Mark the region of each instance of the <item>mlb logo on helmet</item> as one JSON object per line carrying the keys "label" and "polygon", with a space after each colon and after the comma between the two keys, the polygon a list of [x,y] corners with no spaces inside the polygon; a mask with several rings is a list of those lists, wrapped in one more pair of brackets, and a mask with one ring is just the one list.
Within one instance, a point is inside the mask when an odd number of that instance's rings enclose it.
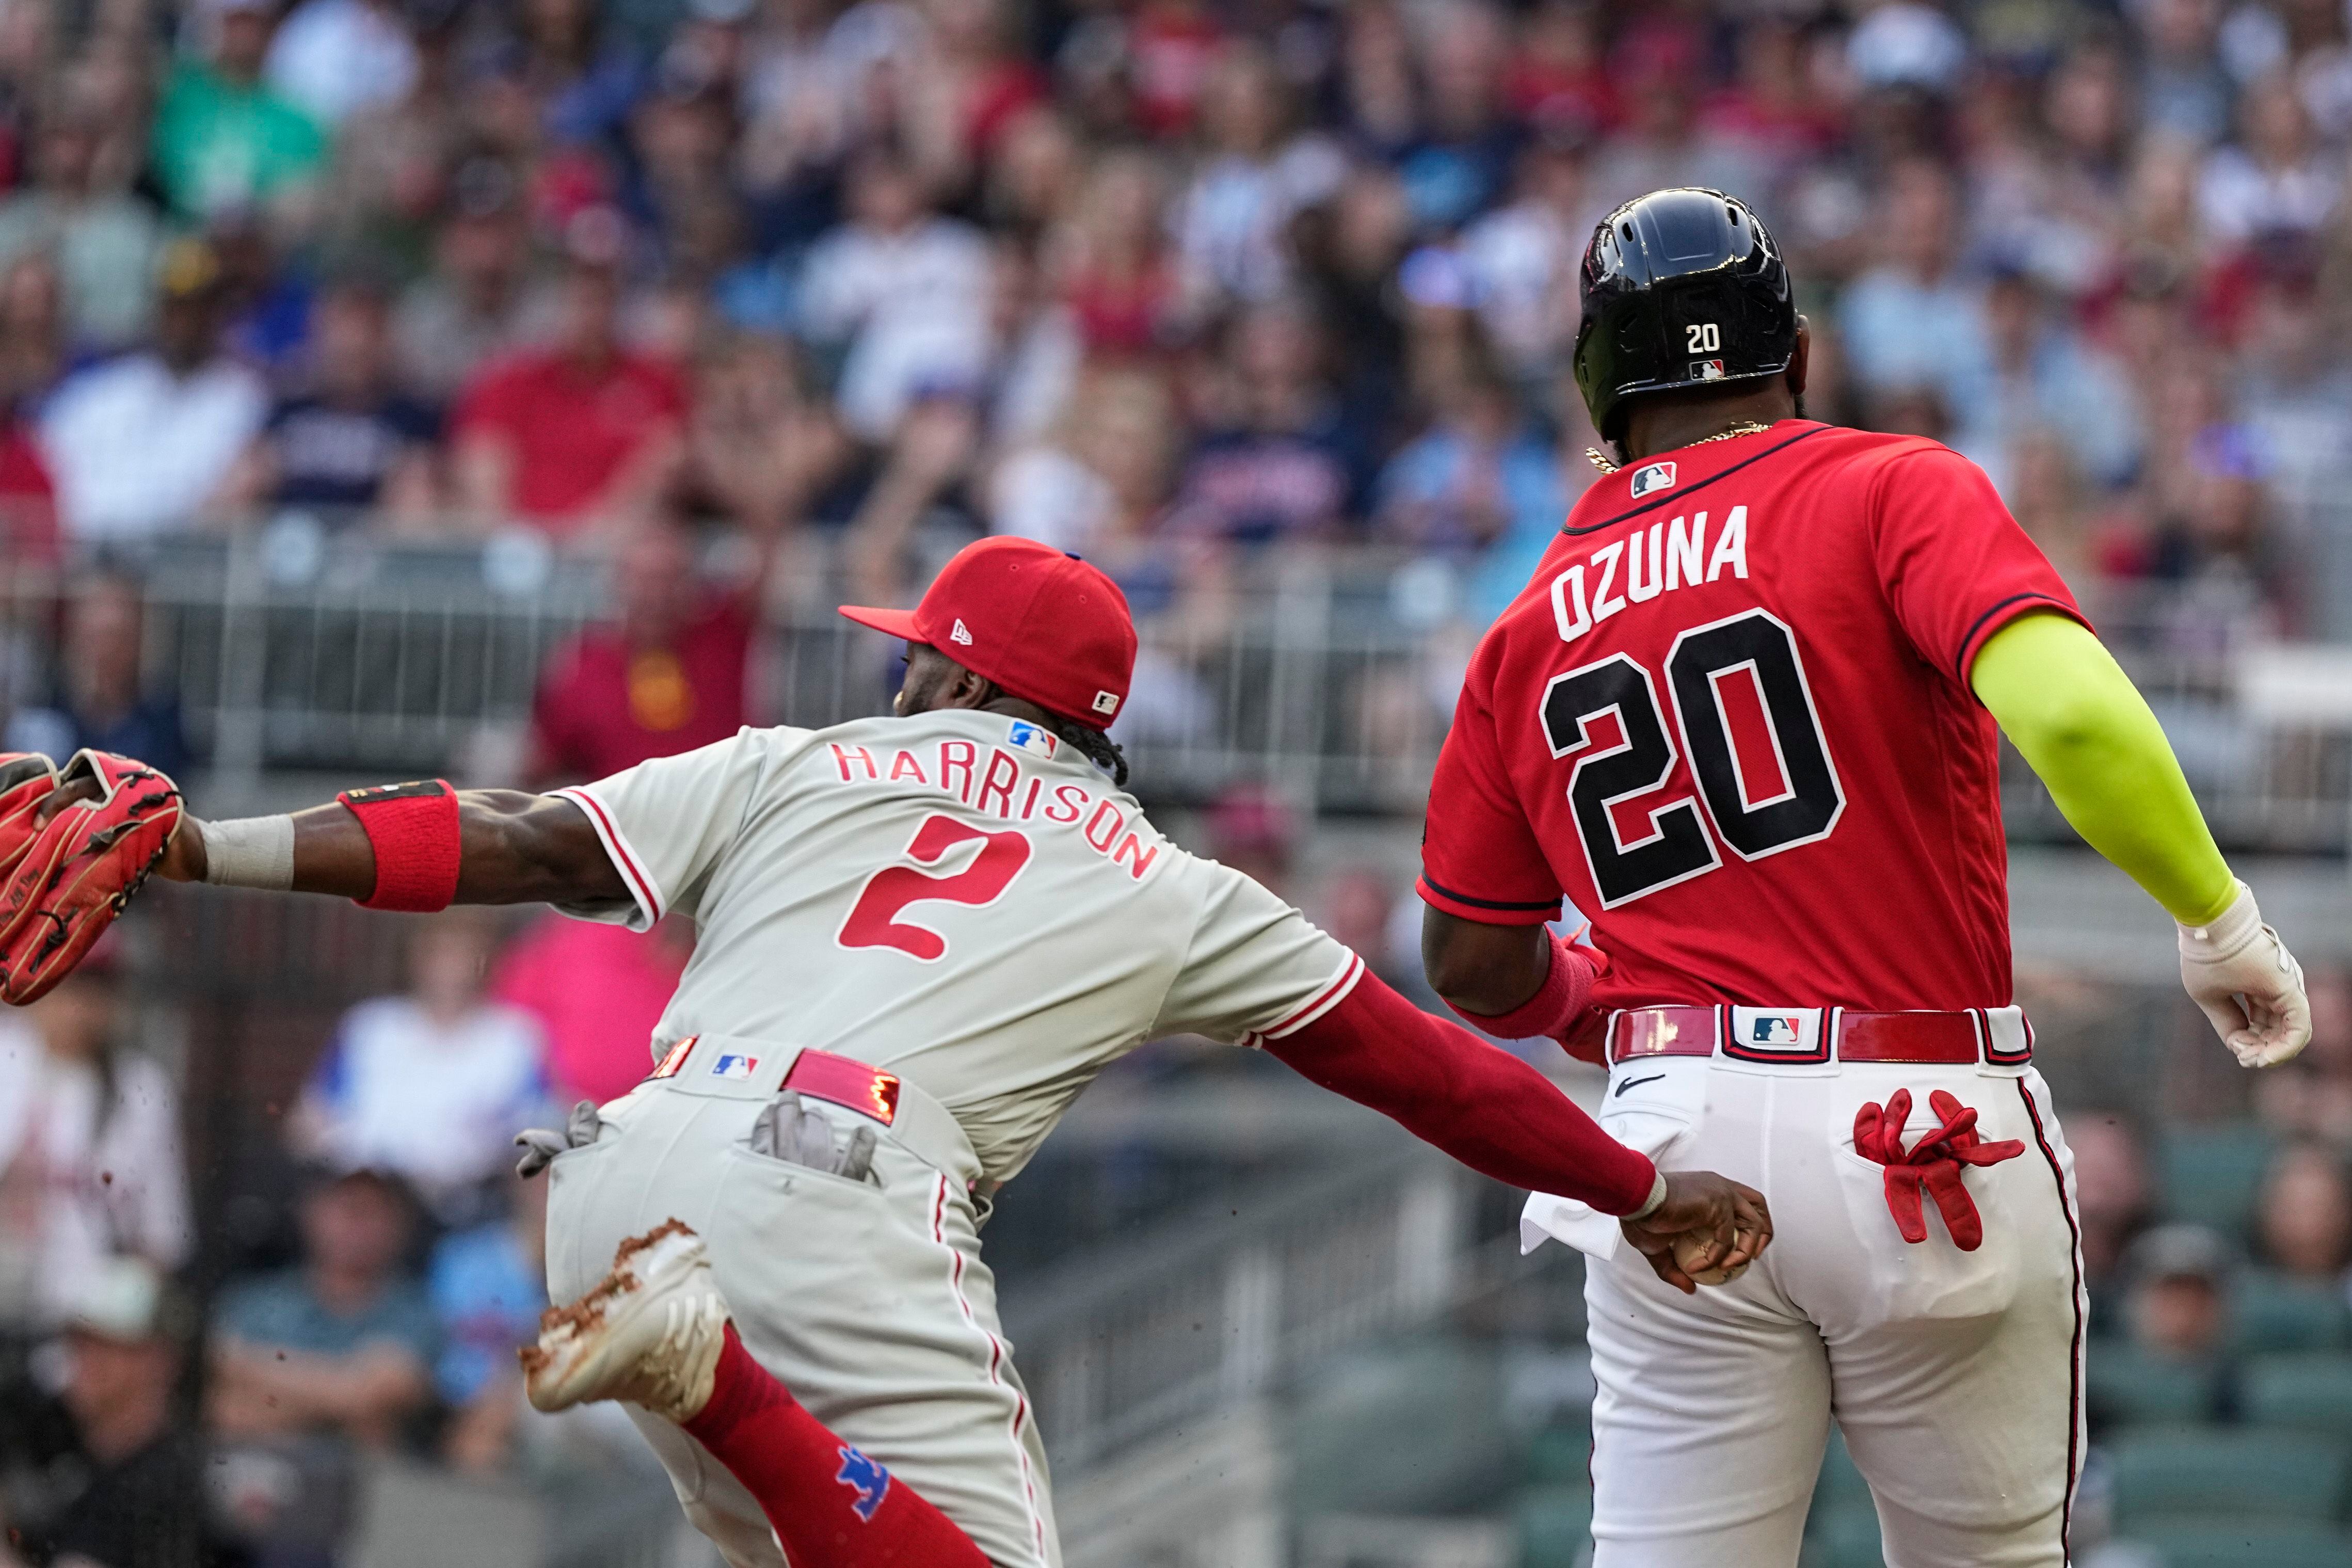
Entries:
{"label": "mlb logo on helmet", "polygon": [[1630,476],[1630,496],[1636,500],[1674,486],[1677,478],[1676,464],[1671,461],[1662,461],[1645,465],[1634,470]]}
{"label": "mlb logo on helmet", "polygon": [[1692,381],[1715,381],[1724,379],[1727,374],[1725,362],[1719,359],[1690,362],[1685,379]]}
{"label": "mlb logo on helmet", "polygon": [[711,1076],[736,1080],[747,1080],[751,1078],[759,1064],[759,1058],[732,1054],[723,1054],[717,1058],[711,1068]]}
{"label": "mlb logo on helmet", "polygon": [[1012,721],[1009,731],[1009,743],[1015,748],[1050,759],[1055,755],[1058,745],[1057,737],[1042,727],[1025,721]]}
{"label": "mlb logo on helmet", "polygon": [[1765,1016],[1752,1018],[1750,1044],[1795,1047],[1801,1043],[1800,1022],[1797,1018],[1782,1016]]}

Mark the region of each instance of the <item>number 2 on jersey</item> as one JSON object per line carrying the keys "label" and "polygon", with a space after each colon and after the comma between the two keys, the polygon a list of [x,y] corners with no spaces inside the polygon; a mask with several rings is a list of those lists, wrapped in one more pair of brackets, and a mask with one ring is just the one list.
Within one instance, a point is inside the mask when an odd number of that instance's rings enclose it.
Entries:
{"label": "number 2 on jersey", "polygon": [[[1614,806],[1663,787],[1679,757],[1652,674],[1622,652],[1554,678],[1546,688],[1539,716],[1553,756],[1580,752],[1566,788],[1601,905],[1612,908],[1714,869],[1720,862],[1700,811],[1736,854],[1748,861],[1826,837],[1843,810],[1843,797],[1790,628],[1767,612],[1757,610],[1679,634],[1665,661],[1666,683],[1677,725],[1687,747],[1699,796],[1667,801],[1647,812],[1649,833],[1628,843],[1619,835]],[[1744,765],[1727,700],[1727,683],[1745,674],[1760,703],[1761,740],[1748,758],[1778,769],[1778,788],[1759,797]],[[1591,721],[1613,711],[1622,736],[1616,745],[1595,751]]]}
{"label": "number 2 on jersey", "polygon": [[947,940],[932,929],[898,918],[911,905],[927,901],[947,901],[978,908],[992,904],[1004,894],[1029,861],[1033,848],[1026,835],[1019,831],[989,832],[944,815],[934,815],[923,822],[904,853],[919,862],[935,866],[958,846],[979,840],[981,848],[963,870],[941,876],[912,867],[892,866],[875,872],[867,880],[837,934],[843,947],[891,947],[929,963],[946,954]]}

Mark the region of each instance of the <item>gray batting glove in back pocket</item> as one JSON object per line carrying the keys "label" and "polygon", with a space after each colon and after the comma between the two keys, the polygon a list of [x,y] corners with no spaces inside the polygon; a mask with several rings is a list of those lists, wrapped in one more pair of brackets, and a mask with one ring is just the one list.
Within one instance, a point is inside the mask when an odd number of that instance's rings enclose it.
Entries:
{"label": "gray batting glove in back pocket", "polygon": [[753,1125],[748,1141],[753,1152],[858,1182],[869,1180],[877,1139],[871,1127],[856,1128],[844,1145],[829,1120],[807,1108],[797,1092],[787,1090],[764,1105]]}

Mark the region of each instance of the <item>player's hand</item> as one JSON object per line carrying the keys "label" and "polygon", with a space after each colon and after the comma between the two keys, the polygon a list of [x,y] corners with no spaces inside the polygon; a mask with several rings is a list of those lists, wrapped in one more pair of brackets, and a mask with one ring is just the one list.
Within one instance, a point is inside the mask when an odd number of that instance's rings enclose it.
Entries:
{"label": "player's hand", "polygon": [[2310,1013],[2302,968],[2272,928],[2263,922],[2251,890],[2240,881],[2237,898],[2222,914],[2205,926],[2178,928],[2183,985],[2242,1067],[2263,1068],[2286,1061],[2303,1050],[2311,1035]]}
{"label": "player's hand", "polygon": [[[1641,1219],[1621,1222],[1625,1238],[1643,1255],[1660,1279],[1688,1295],[1697,1290],[1692,1271],[1736,1271],[1760,1256],[1772,1239],[1772,1226],[1766,1199],[1760,1192],[1710,1172],[1665,1172],[1666,1194],[1660,1206]],[[1675,1243],[1687,1234],[1704,1237],[1705,1250],[1677,1262]]]}
{"label": "player's hand", "polygon": [[[170,881],[202,881],[207,866],[204,844],[197,819],[184,812],[161,860],[155,866],[153,874]],[[80,777],[53,791],[39,808],[37,820],[45,823],[59,810],[82,801],[96,799],[102,788],[95,780]]]}
{"label": "player's hand", "polygon": [[199,821],[192,816],[184,816],[162,858],[155,868],[155,875],[166,880],[184,882],[202,882],[208,868],[205,848]]}

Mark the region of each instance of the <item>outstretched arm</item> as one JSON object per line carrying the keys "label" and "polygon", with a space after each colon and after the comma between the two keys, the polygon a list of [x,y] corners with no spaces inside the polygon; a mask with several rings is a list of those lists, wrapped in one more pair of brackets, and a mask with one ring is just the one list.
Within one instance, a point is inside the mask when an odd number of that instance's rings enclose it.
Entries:
{"label": "outstretched arm", "polygon": [[[457,791],[457,872],[454,902],[481,904],[621,900],[629,895],[583,811],[568,799],[511,791]],[[355,812],[337,801],[297,813],[290,817],[291,859],[290,889],[369,900],[378,889],[376,849]],[[157,873],[181,882],[221,879],[208,858],[207,843],[249,839],[285,831],[267,817],[240,823],[205,824],[188,816],[183,823]]]}
{"label": "outstretched arm", "polygon": [[1739,1267],[1762,1250],[1772,1232],[1762,1194],[1707,1172],[1660,1173],[1646,1156],[1617,1142],[1534,1068],[1454,1024],[1422,1012],[1368,973],[1329,1012],[1265,1045],[1268,1051],[1316,1083],[1381,1112],[1463,1163],[1512,1185],[1580,1199],[1626,1221],[1626,1233],[1663,1279],[1686,1290],[1694,1287],[1672,1257],[1672,1241],[1693,1231],[1712,1238],[1720,1262],[1697,1262],[1698,1268]]}
{"label": "outstretched arm", "polygon": [[1971,687],[2086,843],[2134,879],[2179,923],[2184,984],[2244,1066],[2271,1066],[2301,1051],[2311,1026],[2300,968],[2260,916],[2250,890],[2234,878],[2212,838],[2159,724],[2126,675],[2087,627],[2057,614],[2032,614],[2009,624],[1987,640],[1969,671]]}

